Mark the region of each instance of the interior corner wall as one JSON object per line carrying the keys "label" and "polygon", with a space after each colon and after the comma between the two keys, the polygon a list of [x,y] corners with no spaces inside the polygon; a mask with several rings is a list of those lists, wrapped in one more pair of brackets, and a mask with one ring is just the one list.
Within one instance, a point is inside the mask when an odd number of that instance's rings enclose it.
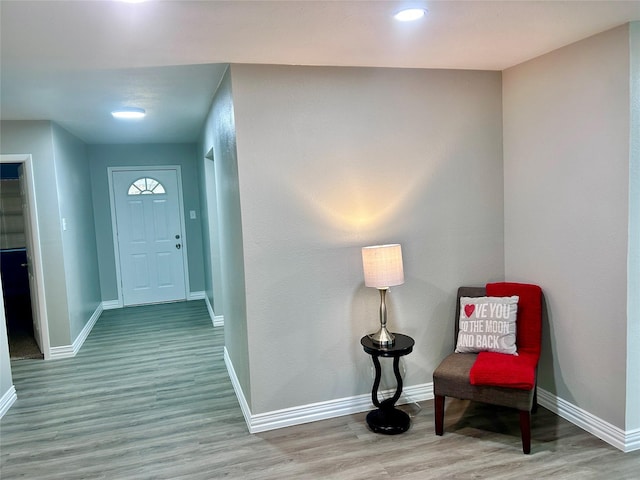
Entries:
{"label": "interior corner wall", "polygon": [[56,183],[56,169],[53,144],[52,125],[51,121],[0,121],[0,154],[32,154],[38,222],[41,244],[41,252],[43,267],[49,334],[51,347],[68,346],[72,341],[69,320],[69,312],[67,300],[67,287],[64,260],[64,253],[58,196],[58,187]]}
{"label": "interior corner wall", "polygon": [[[242,227],[236,141],[236,131],[231,69],[227,70],[215,94],[202,136],[201,159],[212,149],[216,197],[218,231],[215,236],[219,239],[220,270],[222,302],[224,306],[224,320],[225,346],[247,405],[252,409],[251,384],[249,365],[249,352],[247,340],[246,300]],[[212,228],[209,223],[205,228]],[[212,221],[211,215],[207,221]],[[208,268],[215,268],[212,264]]]}
{"label": "interior corner wall", "polygon": [[539,384],[543,389],[617,427],[625,429],[627,342],[627,256],[629,207],[629,27],[622,26],[549,53],[503,72],[505,219],[505,274],[511,280],[538,283],[545,292],[549,321],[543,327],[543,350],[539,371]]}
{"label": "interior corner wall", "polygon": [[630,106],[631,110],[630,125],[629,212],[628,295],[627,362],[627,391],[626,430],[630,431],[640,429],[640,366],[640,22],[631,22],[629,34],[630,56]]}
{"label": "interior corner wall", "polygon": [[[359,339],[378,328],[379,295],[376,289],[364,288],[360,248],[366,245],[396,242],[402,243],[406,284],[391,289],[388,300],[390,330],[409,334],[417,340],[413,353],[405,358],[405,386],[431,384],[433,370],[453,346],[453,326],[456,290],[462,284],[479,285],[504,278],[501,72],[360,68],[231,65],[237,138],[237,152],[246,290],[246,315],[253,415],[371,393],[371,358],[363,352]],[[225,330],[228,307],[225,303]]]}
{"label": "interior corner wall", "polygon": [[52,127],[54,157],[56,166],[56,179],[60,216],[64,221],[62,232],[63,259],[65,268],[67,299],[69,312],[70,344],[75,341],[98,308],[102,300],[99,280],[98,257],[93,212],[90,168],[85,145],[82,141],[58,125],[53,122]]}
{"label": "interior corner wall", "polygon": [[[177,144],[134,144],[88,145],[87,148],[91,172],[91,180],[93,195],[93,205],[100,277],[101,292],[103,301],[112,301],[118,298],[115,251],[114,250],[108,174],[108,167],[129,166],[146,166],[180,165],[181,169],[184,213],[187,245],[189,280],[188,289],[192,292],[200,292],[204,290],[204,279],[200,203],[197,174],[197,147],[195,143],[179,143]],[[196,219],[190,219],[190,210],[196,211]]]}

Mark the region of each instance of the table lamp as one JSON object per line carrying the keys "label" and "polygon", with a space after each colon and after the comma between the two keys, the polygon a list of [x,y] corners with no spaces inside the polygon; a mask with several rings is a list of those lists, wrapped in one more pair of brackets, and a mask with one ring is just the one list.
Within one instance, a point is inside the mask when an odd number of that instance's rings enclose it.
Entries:
{"label": "table lamp", "polygon": [[378,289],[380,293],[380,329],[375,333],[368,335],[374,343],[381,346],[392,346],[394,343],[394,335],[387,330],[386,325],[387,321],[386,300],[386,294],[389,287],[404,284],[404,278],[401,245],[397,244],[389,244],[385,245],[368,246],[362,248],[362,254],[365,283],[366,287],[373,287]]}

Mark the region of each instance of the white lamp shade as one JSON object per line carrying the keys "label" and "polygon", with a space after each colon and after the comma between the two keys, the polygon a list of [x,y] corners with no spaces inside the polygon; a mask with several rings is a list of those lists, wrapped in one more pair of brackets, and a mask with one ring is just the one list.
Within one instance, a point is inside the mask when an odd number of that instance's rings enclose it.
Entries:
{"label": "white lamp shade", "polygon": [[404,284],[404,278],[401,245],[397,244],[370,246],[362,248],[362,254],[365,283],[366,287],[383,288]]}

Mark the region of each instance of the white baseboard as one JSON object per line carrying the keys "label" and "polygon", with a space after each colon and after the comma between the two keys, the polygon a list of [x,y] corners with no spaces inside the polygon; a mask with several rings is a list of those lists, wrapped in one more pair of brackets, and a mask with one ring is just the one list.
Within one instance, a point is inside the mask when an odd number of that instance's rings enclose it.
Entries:
{"label": "white baseboard", "polygon": [[72,345],[59,346],[50,348],[51,353],[50,358],[52,360],[57,359],[74,357],[81,348],[104,309],[102,302],[98,306],[78,336],[77,336]]}
{"label": "white baseboard", "polygon": [[636,451],[640,450],[640,429],[633,429],[635,430],[626,431],[625,434],[625,450],[624,448],[625,453],[628,452]]}
{"label": "white baseboard", "polygon": [[[368,411],[376,407],[372,406],[371,393],[364,394],[305,405],[259,414],[252,414],[238,380],[231,361],[225,347],[224,354],[224,360],[235,392],[250,433],[257,433],[296,425]],[[403,394],[397,404],[404,404],[433,399],[433,383],[406,387]],[[395,389],[379,392],[380,397],[390,397],[395,393]]]}
{"label": "white baseboard", "polygon": [[220,315],[215,315],[215,313],[207,295],[205,295],[204,298],[210,318],[211,318],[213,326],[216,327],[220,327],[224,326],[224,316]]}
{"label": "white baseboard", "polygon": [[406,404],[419,402],[423,401],[434,400],[433,386],[433,382],[429,382],[424,384],[412,386],[407,386],[403,388],[403,393],[401,398],[397,404]]}
{"label": "white baseboard", "polygon": [[[228,353],[225,347],[224,359],[234,389],[250,433],[255,433],[357,413],[373,409],[370,393],[294,407],[260,414],[252,414],[244,396]],[[640,449],[640,429],[625,431],[546,391],[538,388],[538,401],[541,406],[626,453]],[[433,382],[405,387],[398,404],[404,404],[430,400],[434,398],[433,391]],[[392,396],[394,390],[379,392],[382,397]]]}
{"label": "white baseboard", "polygon": [[104,301],[102,302],[102,306],[103,310],[107,310],[114,309],[123,308],[123,304],[117,299],[116,300]]}
{"label": "white baseboard", "polygon": [[64,346],[50,347],[50,355],[49,360],[54,360],[66,358],[71,358],[75,356],[72,345],[62,345]]}
{"label": "white baseboard", "polygon": [[223,358],[235,393],[240,405],[242,413],[249,428],[250,433],[254,433],[251,430],[251,413],[247,402],[228,353],[226,346],[225,345]]}
{"label": "white baseboard", "polygon": [[212,306],[207,295],[205,295],[205,303],[210,317],[214,326],[215,326],[215,321],[214,323],[215,315],[215,314]]}
{"label": "white baseboard", "polygon": [[13,384],[5,393],[0,399],[0,417],[1,419],[15,402],[17,398],[16,390]]}
{"label": "white baseboard", "polygon": [[204,291],[198,291],[194,292],[190,292],[187,298],[187,301],[201,300],[205,299],[206,296]]}
{"label": "white baseboard", "polygon": [[[261,414],[251,415],[249,429],[251,433],[255,433],[312,422],[368,411],[375,408],[372,403],[371,392],[360,395],[299,406]],[[405,389],[397,404],[398,405],[433,399],[433,384],[410,386]],[[395,388],[379,392],[380,398],[390,398],[395,392]]]}
{"label": "white baseboard", "polygon": [[630,452],[640,449],[640,429],[629,431],[623,430],[578,407],[567,401],[552,394],[544,389],[538,388],[538,403],[552,412],[624,452]]}

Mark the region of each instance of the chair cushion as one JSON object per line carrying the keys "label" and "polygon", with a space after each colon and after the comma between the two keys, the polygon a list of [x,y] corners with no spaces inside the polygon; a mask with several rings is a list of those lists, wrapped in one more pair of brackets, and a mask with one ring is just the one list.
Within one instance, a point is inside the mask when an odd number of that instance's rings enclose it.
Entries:
{"label": "chair cushion", "polygon": [[533,389],[535,385],[536,368],[538,360],[538,355],[534,354],[521,352],[518,356],[511,355],[492,352],[480,352],[469,373],[469,380],[472,385],[476,385],[506,387],[527,390]]}
{"label": "chair cushion", "polygon": [[[487,385],[472,385],[469,380],[470,370],[474,364],[479,354],[469,353],[452,353],[445,358],[435,370],[433,374],[434,395],[458,398],[493,404],[527,411],[531,409],[533,402],[533,390],[529,390]],[[513,355],[504,355],[511,357]]]}
{"label": "chair cushion", "polygon": [[540,356],[541,342],[542,292],[538,285],[504,282],[500,283],[491,283],[486,285],[486,294],[490,296],[495,296],[502,297],[516,295],[519,297],[518,308],[518,315],[516,331],[516,342],[518,353],[528,353]]}

